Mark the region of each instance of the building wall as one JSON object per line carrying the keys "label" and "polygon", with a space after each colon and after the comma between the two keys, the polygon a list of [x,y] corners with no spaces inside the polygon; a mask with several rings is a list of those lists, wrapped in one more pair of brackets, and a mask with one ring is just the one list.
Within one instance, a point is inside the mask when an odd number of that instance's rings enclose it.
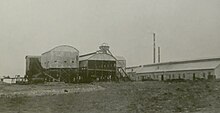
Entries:
{"label": "building wall", "polygon": [[108,61],[96,60],[98,61],[94,60],[89,60],[85,61],[80,61],[80,66],[79,70],[81,81],[84,82],[100,81],[104,81],[113,80],[115,76],[116,72],[116,61]]}
{"label": "building wall", "polygon": [[208,79],[210,75],[215,75],[215,71],[213,70],[194,70],[190,71],[183,71],[167,72],[160,72],[144,73],[137,73],[135,78],[132,79],[137,80],[157,80],[161,81],[166,80],[181,79],[188,80],[205,79]]}
{"label": "building wall", "polygon": [[74,49],[76,48],[68,47],[64,47],[60,46],[62,47],[58,47],[54,49],[43,54],[42,53],[41,60],[41,65],[44,66],[42,67],[46,69],[55,68],[78,68],[79,66],[79,54],[78,50]]}

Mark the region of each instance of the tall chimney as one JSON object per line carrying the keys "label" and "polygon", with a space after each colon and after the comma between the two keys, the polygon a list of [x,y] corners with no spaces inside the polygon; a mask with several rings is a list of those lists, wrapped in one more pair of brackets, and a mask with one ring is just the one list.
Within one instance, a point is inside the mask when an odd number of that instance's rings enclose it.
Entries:
{"label": "tall chimney", "polygon": [[160,56],[161,58],[160,53],[161,55],[160,51],[160,47],[158,47],[158,63],[160,63],[160,59],[161,61]]}
{"label": "tall chimney", "polygon": [[156,63],[156,49],[155,46],[156,48],[155,39],[155,33],[153,33],[153,63]]}

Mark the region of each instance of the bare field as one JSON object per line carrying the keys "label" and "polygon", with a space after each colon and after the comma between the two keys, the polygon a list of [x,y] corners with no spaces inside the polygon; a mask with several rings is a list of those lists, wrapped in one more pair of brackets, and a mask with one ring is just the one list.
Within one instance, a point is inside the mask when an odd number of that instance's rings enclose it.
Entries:
{"label": "bare field", "polygon": [[69,84],[25,85],[10,85],[0,84],[0,92],[2,96],[0,98],[0,112],[3,113],[169,113],[184,112],[207,113],[216,113],[220,112],[220,82],[214,82],[216,81],[209,82],[205,81],[195,82],[183,82],[177,83],[159,82],[148,81],[144,82],[128,82],[114,83],[114,82],[86,84]]}

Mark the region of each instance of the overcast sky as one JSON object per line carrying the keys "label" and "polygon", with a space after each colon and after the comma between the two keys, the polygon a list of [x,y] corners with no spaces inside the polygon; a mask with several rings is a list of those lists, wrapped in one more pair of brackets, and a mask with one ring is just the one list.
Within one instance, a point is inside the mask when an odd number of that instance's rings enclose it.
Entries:
{"label": "overcast sky", "polygon": [[25,71],[25,55],[38,55],[49,50],[55,46],[65,44],[72,45],[80,51],[80,54],[96,51],[99,45],[106,41],[111,47],[111,51],[116,55],[124,56],[127,60],[127,66],[146,64],[152,63],[152,32],[156,32],[157,45],[161,46],[161,61],[171,61],[189,59],[220,57],[220,0],[0,0],[0,75],[12,75],[19,74],[24,75]]}

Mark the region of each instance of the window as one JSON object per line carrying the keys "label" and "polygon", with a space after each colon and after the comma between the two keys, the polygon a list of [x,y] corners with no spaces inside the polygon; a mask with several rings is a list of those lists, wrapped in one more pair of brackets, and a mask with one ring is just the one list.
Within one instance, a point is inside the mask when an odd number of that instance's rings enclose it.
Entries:
{"label": "window", "polygon": [[174,79],[174,74],[172,76]]}
{"label": "window", "polygon": [[211,75],[211,72],[208,72],[208,75]]}
{"label": "window", "polygon": [[58,61],[53,61],[56,62]]}
{"label": "window", "polygon": [[74,61],[71,62],[74,63]]}
{"label": "window", "polygon": [[64,63],[67,63],[67,61],[64,61]]}

